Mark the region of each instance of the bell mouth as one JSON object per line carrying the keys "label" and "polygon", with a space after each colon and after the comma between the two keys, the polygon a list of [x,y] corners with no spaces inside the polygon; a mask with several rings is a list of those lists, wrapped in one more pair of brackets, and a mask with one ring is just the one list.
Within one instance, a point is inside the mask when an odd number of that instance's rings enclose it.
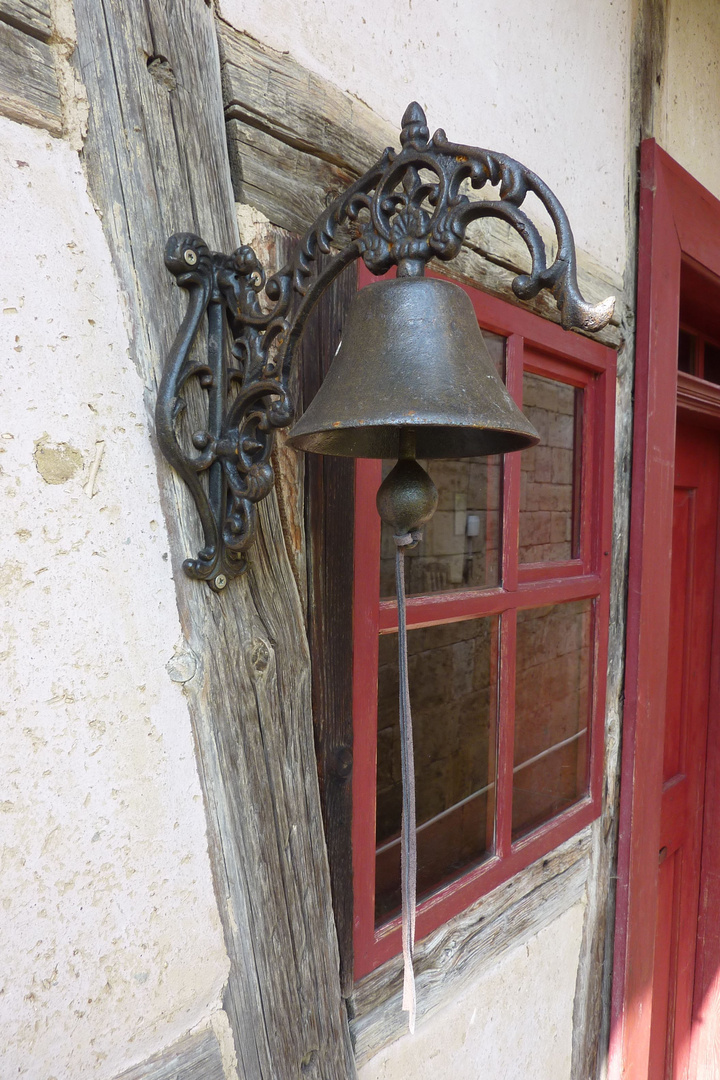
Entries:
{"label": "bell mouth", "polygon": [[488,351],[470,299],[458,285],[441,278],[384,279],[358,291],[346,320],[342,341],[318,393],[289,433],[288,443],[299,450],[342,456],[377,458],[399,457],[400,430],[412,429],[415,434],[416,456],[421,459],[489,456],[520,450],[536,444],[540,437],[509,394]]}
{"label": "bell mouth", "polygon": [[[539,436],[530,432],[437,425],[411,425],[415,436],[415,456],[419,459],[481,457],[528,449],[539,442]],[[288,443],[298,450],[345,457],[395,459],[400,456],[400,433],[410,425],[362,425],[352,428],[333,429],[289,436]]]}

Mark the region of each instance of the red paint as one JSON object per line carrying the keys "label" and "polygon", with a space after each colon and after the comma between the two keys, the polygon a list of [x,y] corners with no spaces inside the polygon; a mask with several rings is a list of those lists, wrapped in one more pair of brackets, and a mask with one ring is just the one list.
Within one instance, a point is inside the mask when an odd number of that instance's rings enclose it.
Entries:
{"label": "red paint", "polygon": [[[416,627],[501,614],[501,650],[497,779],[497,816],[494,854],[420,903],[417,918],[418,940],[535,860],[542,857],[597,817],[601,809],[603,740],[609,599],[614,419],[615,352],[488,295],[467,288],[481,326],[506,337],[506,381],[511,394],[521,404],[523,369],[583,388],[585,404],[582,423],[581,538],[579,557],[562,563],[517,566],[521,467],[520,454],[505,455],[503,484],[502,587],[484,590],[472,589],[408,598],[408,627]],[[537,607],[586,598],[594,599],[595,654],[593,658],[588,796],[515,843],[511,842],[516,609]],[[397,629],[396,603],[379,599],[380,523],[373,503],[380,476],[379,462],[360,462],[357,466],[356,494],[354,628],[356,645],[354,667],[355,764],[354,775],[355,975],[358,979],[400,951],[400,918],[376,929],[374,922],[376,737],[377,715],[377,636]],[[374,279],[362,268],[358,279],[361,286]]]}
{"label": "red paint", "polygon": [[649,1048],[660,826],[660,792],[662,772],[662,731],[665,706],[664,694],[669,620],[676,363],[680,253],[658,151],[652,140],[642,147],[636,351],[635,399],[625,692],[612,1023],[609,1066],[612,1078],[647,1078]]}
{"label": "red paint", "polygon": [[666,674],[670,627],[673,485],[681,260],[691,258],[715,275],[720,275],[720,204],[650,139],[642,145],[633,458],[628,611],[616,922],[609,1076],[613,1080],[657,1080],[650,1067],[655,937],[659,898],[666,917],[674,887],[675,868],[663,872],[662,895],[658,896],[664,755],[663,734],[666,708]]}
{"label": "red paint", "polygon": [[720,830],[716,827],[720,817],[720,548],[715,567],[715,590],[710,689],[710,704],[708,724],[703,837],[698,922],[698,929],[693,1006],[693,1036],[690,1058],[690,1075],[707,1080],[720,1080],[720,917]]}
{"label": "red paint", "polygon": [[720,443],[715,433],[683,425],[678,430],[676,447],[670,619],[672,628],[668,662],[661,807],[659,893],[656,927],[649,1077],[686,1077],[689,1059],[695,963],[709,695],[720,454]]}

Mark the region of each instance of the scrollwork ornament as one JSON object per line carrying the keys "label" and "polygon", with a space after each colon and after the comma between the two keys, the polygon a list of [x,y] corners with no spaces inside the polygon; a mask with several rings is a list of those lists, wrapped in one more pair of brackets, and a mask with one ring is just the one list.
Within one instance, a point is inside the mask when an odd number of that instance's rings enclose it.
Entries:
{"label": "scrollwork ornament", "polygon": [[[421,276],[432,257],[448,262],[460,253],[470,223],[486,216],[502,219],[522,238],[531,259],[530,271],[516,276],[511,284],[518,298],[529,301],[545,288],[555,297],[564,328],[595,332],[606,326],[613,314],[614,298],[592,306],[578,291],[575,243],[565,211],[544,181],[513,158],[480,148],[451,143],[441,128],[431,136],[422,107],[413,102],[404,113],[399,152],[387,147],[380,159],[322,212],[298,245],[290,261],[269,279],[252,248],[242,244],[231,256],[213,252],[196,234],[176,233],[166,244],[165,265],[188,295],[188,308],[165,365],[156,407],[157,435],[163,454],[189,487],[203,527],[204,547],[182,565],[189,576],[207,581],[216,591],[247,568],[246,553],[256,534],[257,504],[271,492],[275,480],[271,460],[275,431],[290,424],[294,410],[288,389],[298,343],[310,313],[335,276],[360,257],[372,273],[383,274],[395,266],[399,276]],[[183,391],[191,378],[196,378],[207,397],[207,423],[190,438],[194,451],[188,450],[178,430],[187,411]],[[549,215],[555,229],[556,254],[549,266],[543,237],[521,206],[529,194],[536,196]],[[207,359],[192,358],[194,346],[204,317],[208,325]],[[348,227],[353,238],[337,250],[335,243],[341,225]],[[470,197],[489,185],[497,189],[495,198]],[[329,256],[318,272],[319,256]]]}

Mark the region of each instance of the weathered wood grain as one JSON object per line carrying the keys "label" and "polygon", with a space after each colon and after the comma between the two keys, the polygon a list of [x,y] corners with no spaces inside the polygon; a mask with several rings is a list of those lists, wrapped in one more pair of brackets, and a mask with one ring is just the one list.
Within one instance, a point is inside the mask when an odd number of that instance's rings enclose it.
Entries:
{"label": "weathered wood grain", "polygon": [[52,33],[52,18],[50,0],[0,0],[0,21],[9,24],[42,41],[48,41]]}
{"label": "weathered wood grain", "polygon": [[[275,52],[220,21],[219,30],[225,109],[234,188],[237,201],[255,206],[277,226],[303,233],[329,201],[380,157],[385,146],[399,146],[400,116],[396,127],[386,122],[364,105],[325,80],[308,72],[291,56]],[[438,263],[436,268],[518,304],[511,288],[512,277],[529,269],[530,263],[526,247],[514,229],[500,220],[486,219],[473,225],[461,255],[450,265]],[[622,289],[618,276],[597,265],[588,255],[578,252],[578,278],[583,295],[593,304]],[[545,293],[524,306],[557,323],[560,319],[554,299]],[[619,304],[612,324],[596,338],[613,346],[619,345],[618,325],[622,315]]]}
{"label": "weathered wood grain", "polygon": [[[198,659],[198,673],[186,686],[205,798],[215,886],[231,967],[225,1003],[234,1033],[242,1080],[295,1080],[299,1077],[338,1080],[355,1075],[342,997],[312,733],[309,658],[301,608],[274,497],[261,505],[259,537],[247,576],[218,595],[182,574],[181,559],[197,549],[197,520],[183,486],[157,455],[161,494],[170,536],[179,610],[188,648]],[[76,0],[78,71],[87,88],[90,114],[85,160],[93,195],[100,209],[116,270],[126,294],[133,331],[132,357],[147,387],[147,409],[152,410],[163,360],[183,314],[185,299],[162,267],[165,237],[180,229],[196,230],[217,250],[233,250],[238,241],[223,118],[216,36],[211,8],[201,0]]]}
{"label": "weathered wood grain", "polygon": [[289,55],[268,48],[219,21],[220,45],[226,118],[244,121],[251,126],[263,130],[279,141],[343,168],[349,168],[359,175],[373,162],[384,145],[394,145],[398,133],[391,125],[382,123],[368,106],[347,94],[341,92],[325,79],[310,72]]}
{"label": "weathered wood grain", "polygon": [[13,120],[46,129],[54,135],[62,134],[62,110],[53,50],[50,46],[8,22],[0,21],[0,113]]}
{"label": "weathered wood grain", "polygon": [[229,119],[228,124],[228,141],[235,196],[238,202],[255,206],[274,224],[301,235],[335,195],[340,193],[356,177],[346,168],[342,168],[280,141],[262,130],[236,119]]}
{"label": "weathered wood grain", "polygon": [[[549,855],[533,864],[415,946],[418,1019],[429,1016],[445,1005],[508,951],[528,940],[583,897],[586,887],[592,827],[588,827]],[[402,987],[402,958],[398,956],[359,982],[351,1001],[351,1027],[358,1066],[362,1064],[386,1045],[407,1031],[407,1015],[401,1011]]]}
{"label": "weathered wood grain", "polygon": [[[352,672],[353,666],[352,615],[354,503],[354,460],[308,453],[305,457],[306,477],[306,527],[309,582],[308,620],[312,666],[313,710],[325,833],[329,857],[333,903],[340,954],[341,987],[346,997],[351,994],[354,981],[353,960],[352,772],[353,754]],[[357,268],[350,265],[332,285],[317,308],[303,340],[301,362],[303,403],[308,405],[319,388],[335,354],[346,316],[357,290]]]}
{"label": "weathered wood grain", "polygon": [[213,1031],[208,1030],[203,1032],[188,1035],[153,1057],[119,1075],[115,1080],[225,1080],[225,1076],[219,1044]]}

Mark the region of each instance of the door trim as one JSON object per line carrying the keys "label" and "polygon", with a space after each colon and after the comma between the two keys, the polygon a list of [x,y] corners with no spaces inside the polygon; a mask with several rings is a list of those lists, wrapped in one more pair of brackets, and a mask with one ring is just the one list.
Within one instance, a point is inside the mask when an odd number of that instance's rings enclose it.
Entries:
{"label": "door trim", "polygon": [[675,430],[677,390],[677,352],[681,261],[686,256],[720,277],[720,202],[654,142],[647,139],[641,146],[640,209],[633,453],[624,718],[619,825],[614,963],[608,1080],[647,1080],[658,881],[658,858],[665,702],[665,660],[668,650]]}

